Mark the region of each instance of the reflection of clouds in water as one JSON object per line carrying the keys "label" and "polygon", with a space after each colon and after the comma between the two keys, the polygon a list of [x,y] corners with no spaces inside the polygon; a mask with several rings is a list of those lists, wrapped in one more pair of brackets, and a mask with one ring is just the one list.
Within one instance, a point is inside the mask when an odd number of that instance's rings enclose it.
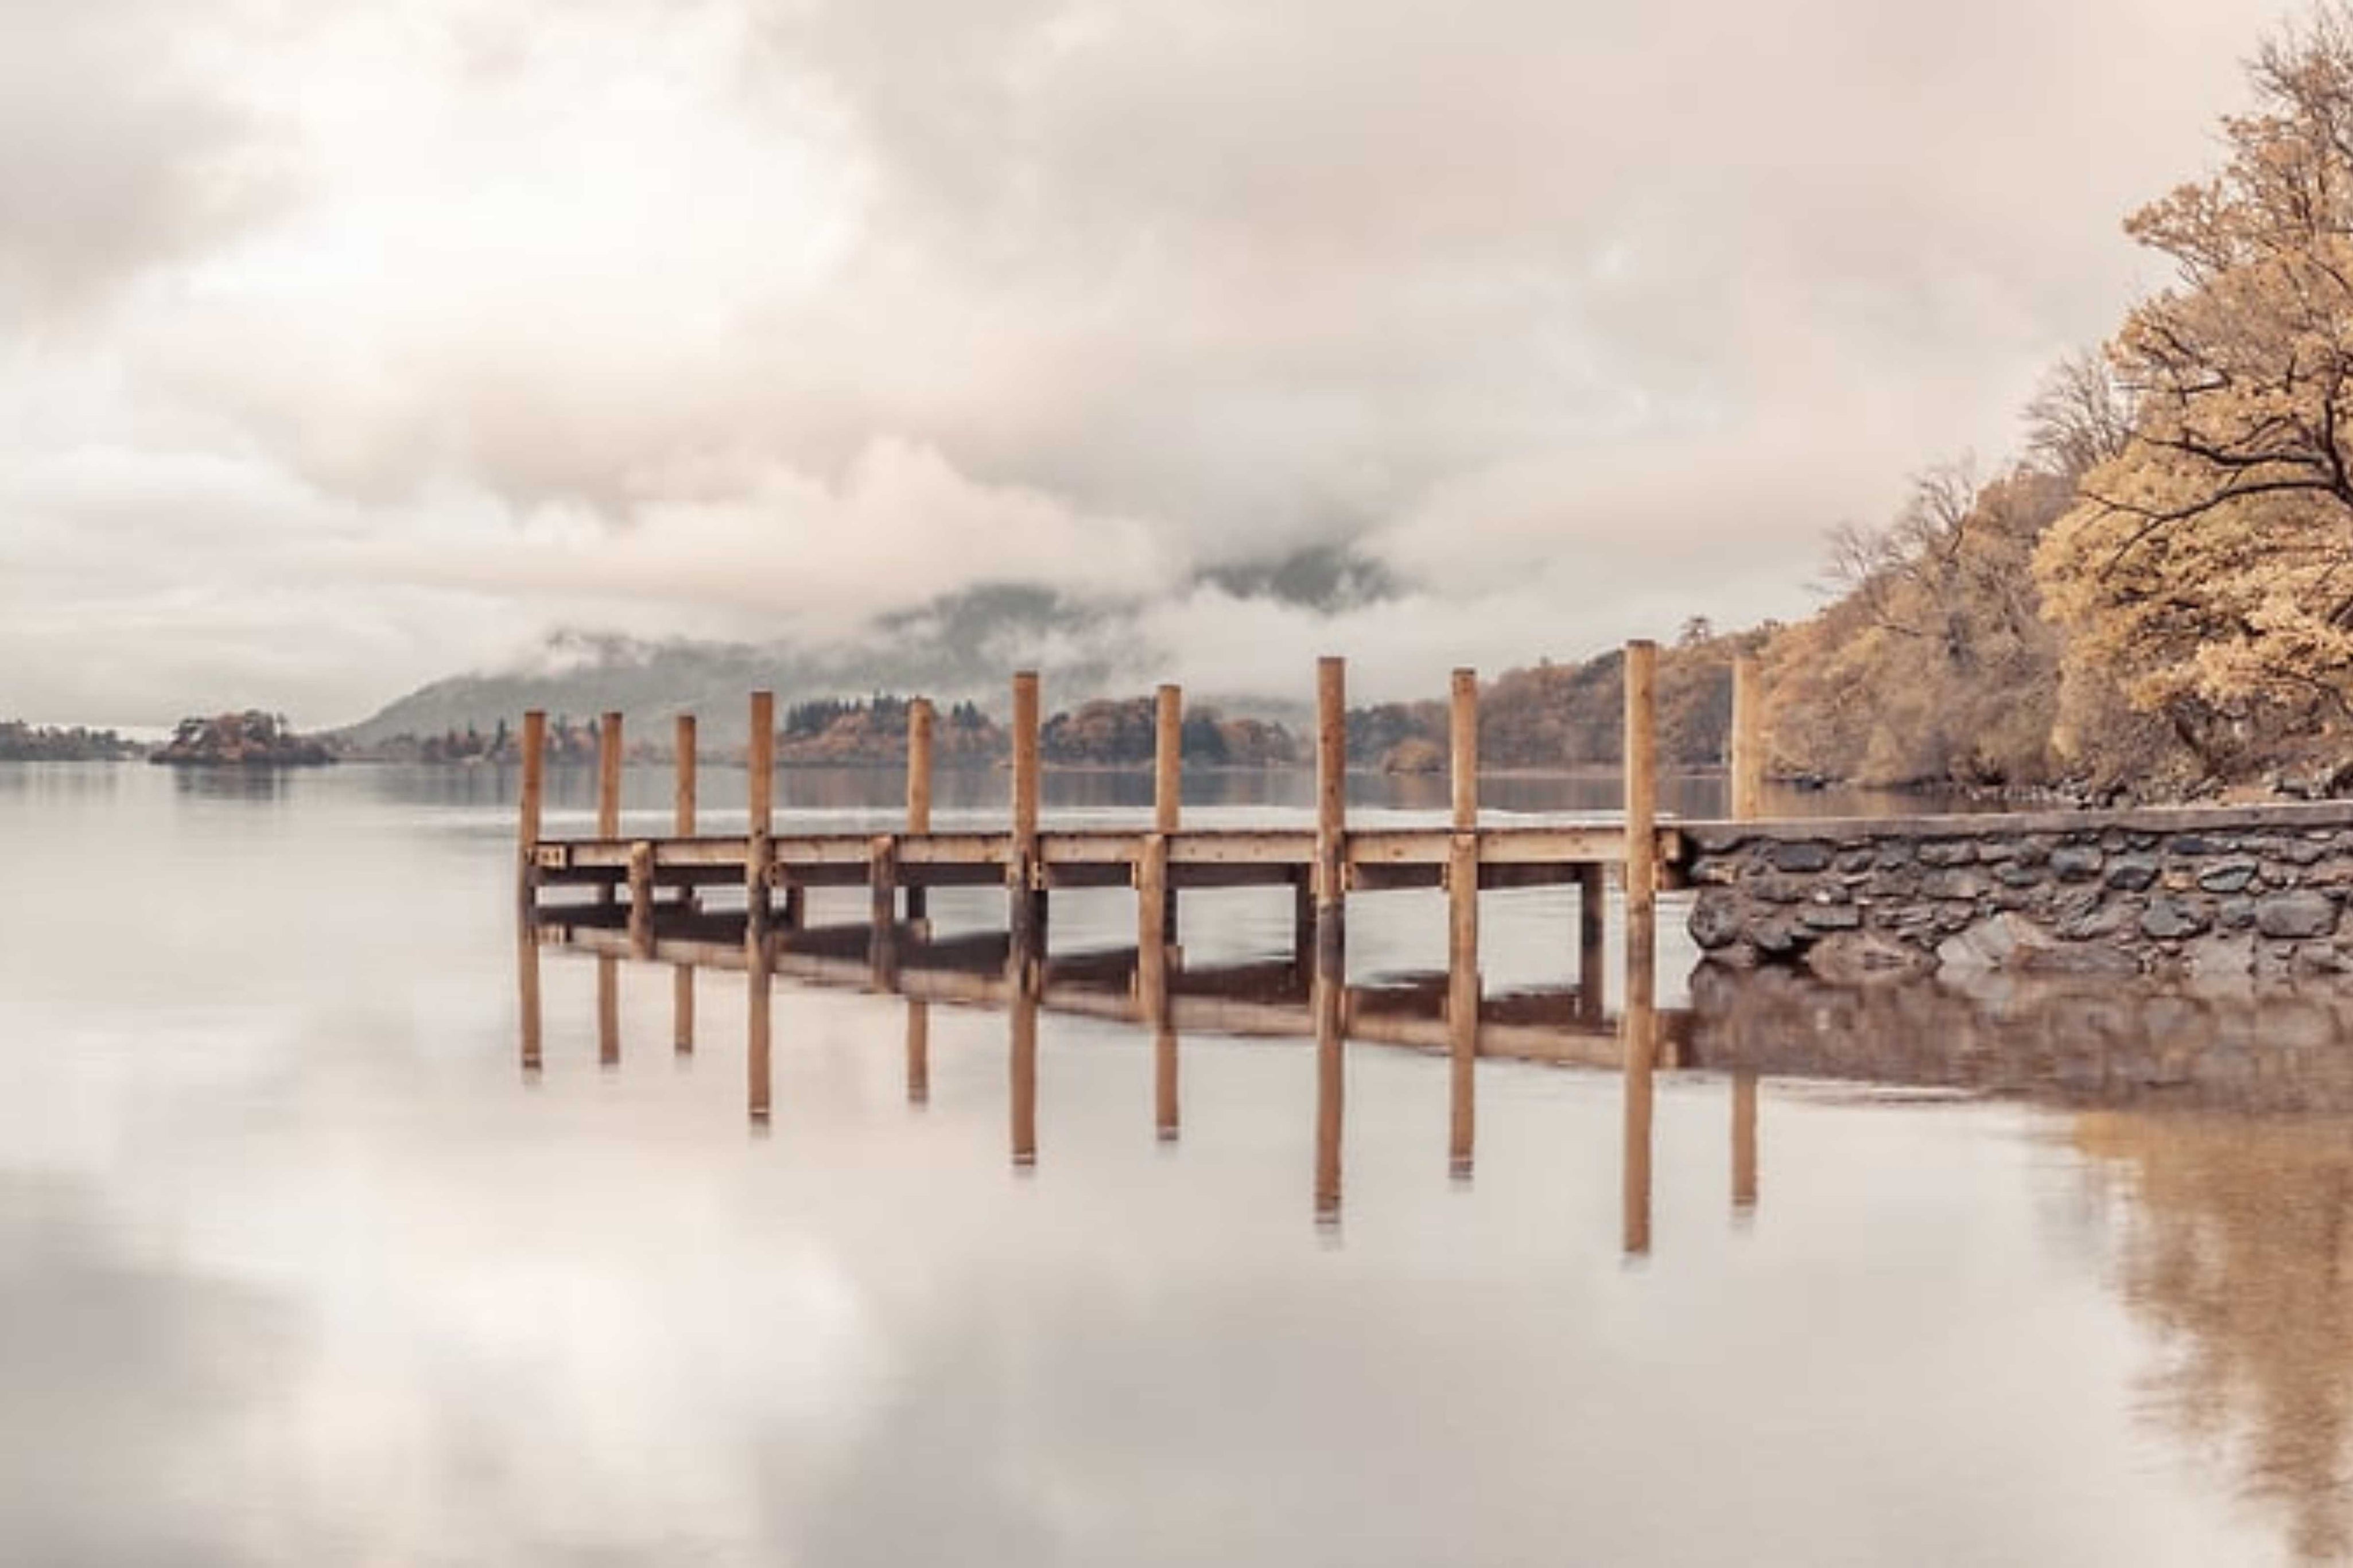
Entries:
{"label": "reflection of clouds in water", "polygon": [[[754,1260],[723,1255],[698,1243],[691,1218],[679,1226],[675,1249],[665,1257],[628,1221],[602,1246],[574,1226],[537,1241],[476,1235],[454,1249],[388,1237],[395,1254],[327,1282],[322,1303],[332,1351],[290,1390],[259,1468],[283,1484],[286,1561],[297,1561],[326,1529],[359,1529],[381,1547],[385,1562],[412,1561],[455,1542],[470,1560],[658,1560],[678,1543],[756,1541],[771,1484],[797,1498],[792,1477],[810,1473],[856,1419],[875,1360],[848,1280],[814,1252],[790,1247]],[[780,1452],[790,1458],[774,1479],[750,1462],[745,1448]],[[374,1479],[364,1495],[353,1496],[352,1477]]]}
{"label": "reflection of clouds in water", "polygon": [[2220,1454],[2249,1498],[2288,1514],[2292,1546],[2302,1561],[2340,1561],[2353,1552],[2353,1127],[2338,1121],[2220,1121],[2152,1115],[2092,1114],[2078,1121],[2077,1145],[2107,1164],[2127,1188],[2117,1267],[2124,1297],[2159,1331],[2166,1358],[2148,1376],[2154,1414],[2192,1441],[2200,1461]]}
{"label": "reflection of clouds in water", "polygon": [[146,1262],[117,1245],[121,1233],[85,1189],[68,1181],[0,1177],[0,1538],[11,1561],[26,1563],[192,1564],[246,1561],[235,1527],[225,1529],[219,1492],[233,1489],[230,1458],[273,1390],[310,1361],[308,1325],[276,1298],[253,1289]]}

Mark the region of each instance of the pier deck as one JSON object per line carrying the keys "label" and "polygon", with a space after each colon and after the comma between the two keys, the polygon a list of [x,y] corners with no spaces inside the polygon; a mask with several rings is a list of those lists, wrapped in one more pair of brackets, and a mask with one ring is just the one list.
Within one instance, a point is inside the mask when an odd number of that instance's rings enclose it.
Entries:
{"label": "pier deck", "polygon": [[[880,878],[899,888],[1009,885],[1026,862],[1036,890],[1135,886],[1158,840],[1165,846],[1166,880],[1177,889],[1296,885],[1311,875],[1318,860],[1315,828],[1188,829],[1172,832],[1092,828],[1040,831],[1029,856],[1008,832],[906,832],[776,835],[763,847],[754,836],[626,837],[542,840],[532,848],[538,886],[609,888],[646,883],[659,889],[746,884],[748,866],[773,889],[874,886]],[[1577,882],[1588,868],[1623,865],[1628,837],[1622,824],[1535,826],[1485,826],[1470,830],[1482,889]],[[1347,829],[1341,848],[1345,891],[1444,888],[1461,834],[1450,828]],[[1681,858],[1681,837],[1672,825],[1652,829],[1660,865],[1672,868]]]}
{"label": "pier deck", "polygon": [[1472,670],[1454,672],[1451,712],[1451,818],[1446,826],[1350,827],[1345,816],[1346,718],[1343,661],[1318,664],[1315,808],[1312,826],[1187,827],[1179,790],[1183,699],[1173,685],[1158,689],[1155,722],[1155,795],[1148,825],[1048,828],[1040,822],[1039,683],[1032,671],[1014,677],[1008,824],[1002,831],[934,830],[932,819],[934,709],[921,698],[908,703],[905,826],[887,832],[775,833],[774,696],[752,693],[746,749],[748,828],[735,835],[702,832],[697,819],[695,719],[677,720],[675,813],[667,835],[621,831],[622,715],[603,716],[596,831],[575,838],[543,837],[541,817],[545,714],[524,714],[519,891],[526,917],[539,913],[545,895],[584,890],[598,908],[627,902],[633,949],[649,952],[657,909],[690,912],[703,908],[706,891],[739,888],[751,935],[802,925],[807,889],[867,887],[874,926],[924,920],[931,888],[1003,886],[1008,897],[1008,935],[1017,954],[1043,958],[1052,894],[1071,889],[1132,889],[1137,896],[1136,949],[1150,953],[1176,943],[1182,891],[1213,888],[1287,887],[1293,892],[1295,954],[1317,973],[1340,973],[1345,904],[1350,894],[1395,889],[1443,889],[1450,899],[1450,966],[1454,989],[1476,1000],[1477,893],[1489,889],[1576,884],[1583,981],[1590,981],[1602,946],[1605,872],[1617,868],[1634,963],[1648,964],[1657,889],[1684,858],[1680,832],[1655,820],[1654,647],[1629,645],[1624,750],[1627,807],[1621,820],[1545,825],[1489,823],[1479,813],[1477,681]]}

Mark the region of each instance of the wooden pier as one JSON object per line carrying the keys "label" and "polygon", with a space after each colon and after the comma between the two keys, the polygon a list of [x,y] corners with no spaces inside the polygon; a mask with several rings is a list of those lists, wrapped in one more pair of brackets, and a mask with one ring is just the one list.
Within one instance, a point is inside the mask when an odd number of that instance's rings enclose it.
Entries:
{"label": "wooden pier", "polygon": [[932,705],[910,702],[905,827],[896,832],[777,834],[774,829],[774,700],[766,691],[750,697],[748,821],[742,833],[698,831],[694,719],[678,720],[676,810],[669,835],[624,835],[620,829],[622,728],[617,713],[602,721],[596,830],[590,837],[553,838],[542,833],[543,713],[524,715],[519,895],[527,916],[565,908],[560,892],[575,889],[599,907],[626,903],[635,949],[649,957],[657,910],[704,909],[720,889],[739,890],[752,931],[800,927],[808,889],[867,887],[876,926],[923,921],[931,888],[1003,887],[1008,894],[1007,932],[1016,952],[1041,958],[1048,949],[1052,894],[1070,889],[1128,888],[1137,895],[1137,950],[1155,953],[1180,942],[1181,893],[1204,888],[1271,887],[1292,889],[1296,952],[1335,976],[1344,972],[1345,901],[1352,894],[1413,889],[1445,890],[1451,900],[1450,960],[1458,1006],[1475,1005],[1478,891],[1571,883],[1580,889],[1580,983],[1596,980],[1604,935],[1604,878],[1614,867],[1622,880],[1630,948],[1647,962],[1656,889],[1683,858],[1678,831],[1655,820],[1654,646],[1629,644],[1624,764],[1629,807],[1619,821],[1546,826],[1513,826],[1483,820],[1478,808],[1477,685],[1472,671],[1456,671],[1451,689],[1451,823],[1431,827],[1352,827],[1345,814],[1345,673],[1340,659],[1319,662],[1314,824],[1292,827],[1187,827],[1178,785],[1183,700],[1175,687],[1160,687],[1155,706],[1155,801],[1150,819],[1133,827],[1051,827],[1040,814],[1039,690],[1034,672],[1014,677],[1008,823],[1001,831],[942,831],[932,826]]}
{"label": "wooden pier", "polygon": [[[626,957],[676,965],[676,1036],[691,1049],[695,967],[743,969],[749,983],[747,1099],[755,1123],[770,1114],[769,1006],[774,976],[896,993],[909,999],[909,1095],[928,1093],[926,1008],[934,1002],[1003,1006],[1011,1017],[1015,1163],[1034,1161],[1036,1023],[1041,1006],[1132,1021],[1155,1032],[1155,1121],[1162,1137],[1175,1136],[1179,1031],[1312,1037],[1317,1053],[1315,1192],[1319,1222],[1337,1217],[1347,1039],[1446,1051],[1450,1058],[1450,1168],[1467,1177],[1474,1142],[1475,1062],[1482,1054],[1623,1069],[1627,1086],[1627,1248],[1647,1251],[1651,1075],[1679,1059],[1682,1031],[1655,1009],[1656,894],[1685,859],[1681,833],[1656,818],[1655,645],[1627,645],[1623,811],[1616,820],[1546,825],[1492,823],[1479,810],[1477,677],[1466,668],[1451,678],[1450,821],[1439,827],[1355,826],[1347,820],[1345,669],[1336,658],[1318,662],[1314,821],[1299,826],[1189,827],[1179,789],[1183,699],[1172,685],[1156,691],[1153,813],[1132,827],[1054,827],[1042,819],[1039,677],[1014,677],[1008,819],[1003,830],[941,830],[932,823],[934,709],[920,698],[908,705],[906,817],[896,832],[776,833],[773,694],[751,694],[744,830],[708,834],[699,825],[694,718],[678,719],[672,831],[657,837],[621,832],[622,719],[607,713],[601,727],[596,832],[582,838],[543,834],[544,713],[524,715],[519,868],[525,1070],[537,1070],[539,946],[561,945],[597,955],[600,1061],[617,1056],[616,966]],[[1487,999],[1479,969],[1479,893],[1491,889],[1576,886],[1576,984],[1546,994]],[[1403,889],[1442,890],[1450,910],[1445,969],[1382,986],[1348,984],[1345,922],[1351,895]],[[1188,971],[1179,941],[1183,892],[1252,886],[1290,889],[1293,941],[1285,959]],[[1052,895],[1069,889],[1132,889],[1136,907],[1134,945],[1071,956],[1050,952]],[[1005,928],[935,941],[928,915],[931,889],[1001,886],[1008,899]],[[1754,812],[1761,774],[1752,669],[1736,670],[1733,796],[1742,812]],[[1625,975],[1618,1018],[1603,1008],[1605,878],[1614,869],[1623,889]],[[871,894],[865,921],[825,928],[807,923],[807,890],[860,887]]]}

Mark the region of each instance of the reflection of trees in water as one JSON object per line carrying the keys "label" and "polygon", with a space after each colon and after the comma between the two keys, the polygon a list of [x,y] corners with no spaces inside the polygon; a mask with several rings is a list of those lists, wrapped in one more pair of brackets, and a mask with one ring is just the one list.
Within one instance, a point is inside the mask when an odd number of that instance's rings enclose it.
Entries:
{"label": "reflection of trees in water", "polygon": [[2295,1114],[2353,1113],[2353,993],[2340,989],[2200,992],[2165,984],[2071,976],[1926,978],[1841,987],[1780,967],[1743,973],[1710,963],[1691,975],[1690,1059],[1694,1065],[2018,1095],[2063,1105]]}
{"label": "reflection of trees in water", "polygon": [[2353,1121],[2090,1113],[2077,1121],[2078,1147],[2126,1177],[2131,1194],[2121,1250],[2120,1281],[2126,1299],[2163,1333],[2171,1357],[2151,1382],[2158,1414],[2191,1439],[2230,1452],[2244,1493],[2289,1515],[2292,1546],[2304,1561],[2338,1561],[2353,1552],[2353,1283],[2347,1268],[2353,1235]]}

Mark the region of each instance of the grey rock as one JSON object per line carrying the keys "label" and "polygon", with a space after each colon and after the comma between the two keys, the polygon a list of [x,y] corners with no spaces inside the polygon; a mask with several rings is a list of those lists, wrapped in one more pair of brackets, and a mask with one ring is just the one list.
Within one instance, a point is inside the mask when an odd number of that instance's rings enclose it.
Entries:
{"label": "grey rock", "polygon": [[2316,864],[2329,852],[2329,846],[2302,838],[2287,838],[2264,845],[2265,853],[2288,865],[2305,867]]}
{"label": "grey rock", "polygon": [[2107,887],[2126,891],[2147,890],[2158,879],[2158,866],[2155,857],[2143,853],[2118,856],[2108,864],[2105,880]]}
{"label": "grey rock", "polygon": [[2095,904],[2081,912],[2058,921],[2056,929],[2059,936],[2068,941],[2092,941],[2110,938],[2131,928],[2135,921],[2136,909],[2132,904]]}
{"label": "grey rock", "polygon": [[1836,870],[1850,877],[1866,873],[1873,869],[1877,859],[1876,852],[1868,847],[1841,850],[1835,860]]}
{"label": "grey rock", "polygon": [[2139,919],[2139,928],[2146,935],[2158,940],[2175,940],[2198,934],[2209,929],[2211,923],[2211,916],[2202,909],[2189,901],[2169,897],[2153,899]]}
{"label": "grey rock", "polygon": [[2219,905],[2217,912],[2217,925],[2225,931],[2242,931],[2253,927],[2255,916],[2255,901],[2251,898],[2242,896],[2223,899]]}
{"label": "grey rock", "polygon": [[1909,842],[1898,839],[1888,841],[1881,845],[1877,853],[1877,866],[1883,869],[1893,869],[1911,865],[1914,860],[1914,849]]}
{"label": "grey rock", "polygon": [[1814,872],[1829,868],[1832,861],[1832,852],[1829,844],[1817,840],[1798,840],[1775,843],[1768,847],[1765,858],[1777,869],[1786,872]]}
{"label": "grey rock", "polygon": [[1799,918],[1806,926],[1817,931],[1835,931],[1858,929],[1861,924],[1861,910],[1852,903],[1818,903],[1804,910]]}
{"label": "grey rock", "polygon": [[1994,873],[1996,879],[2006,886],[2021,889],[2037,885],[2043,880],[2044,874],[2039,867],[2010,860],[1999,866]]}
{"label": "grey rock", "polygon": [[1695,900],[1686,922],[1689,932],[1701,950],[1712,952],[1731,946],[1740,939],[1747,922],[1746,903],[1736,894],[1715,887],[1704,890]]}
{"label": "grey rock", "polygon": [[2254,910],[2256,928],[2264,937],[2279,940],[2299,940],[2324,937],[2333,934],[2337,924],[2337,907],[2325,894],[2308,890],[2301,890],[2271,895],[2257,901]]}
{"label": "grey rock", "polygon": [[1802,878],[1767,872],[1751,875],[1743,885],[1743,890],[1750,896],[1766,902],[1785,904],[1800,902],[1809,896],[1813,885]]}
{"label": "grey rock", "polygon": [[1984,877],[1973,871],[1959,869],[1948,869],[1933,872],[1922,878],[1921,891],[1924,896],[1938,900],[1972,900],[1984,896],[1989,889],[1989,885]]}
{"label": "grey rock", "polygon": [[1913,899],[1920,890],[1921,874],[1906,867],[1889,870],[1881,870],[1872,873],[1865,880],[1878,898],[1889,900],[1904,900]]}
{"label": "grey rock", "polygon": [[2081,888],[2060,895],[2054,901],[2053,913],[2055,918],[2062,921],[2076,920],[2087,916],[2101,906],[2104,896],[2098,889]]}
{"label": "grey rock", "polygon": [[1929,839],[1922,842],[1916,851],[1917,860],[1925,866],[1944,868],[1970,864],[1978,858],[1978,847],[1968,839]]}
{"label": "grey rock", "polygon": [[2219,893],[2235,893],[2244,890],[2255,879],[2258,868],[2253,861],[2234,860],[2210,868],[2197,877],[2197,885],[2205,891]]}
{"label": "grey rock", "polygon": [[1936,952],[1940,968],[1965,974],[2020,966],[2020,954],[2029,949],[2051,945],[2048,939],[2030,921],[2017,914],[2005,912],[1979,921],[1940,943]]}

